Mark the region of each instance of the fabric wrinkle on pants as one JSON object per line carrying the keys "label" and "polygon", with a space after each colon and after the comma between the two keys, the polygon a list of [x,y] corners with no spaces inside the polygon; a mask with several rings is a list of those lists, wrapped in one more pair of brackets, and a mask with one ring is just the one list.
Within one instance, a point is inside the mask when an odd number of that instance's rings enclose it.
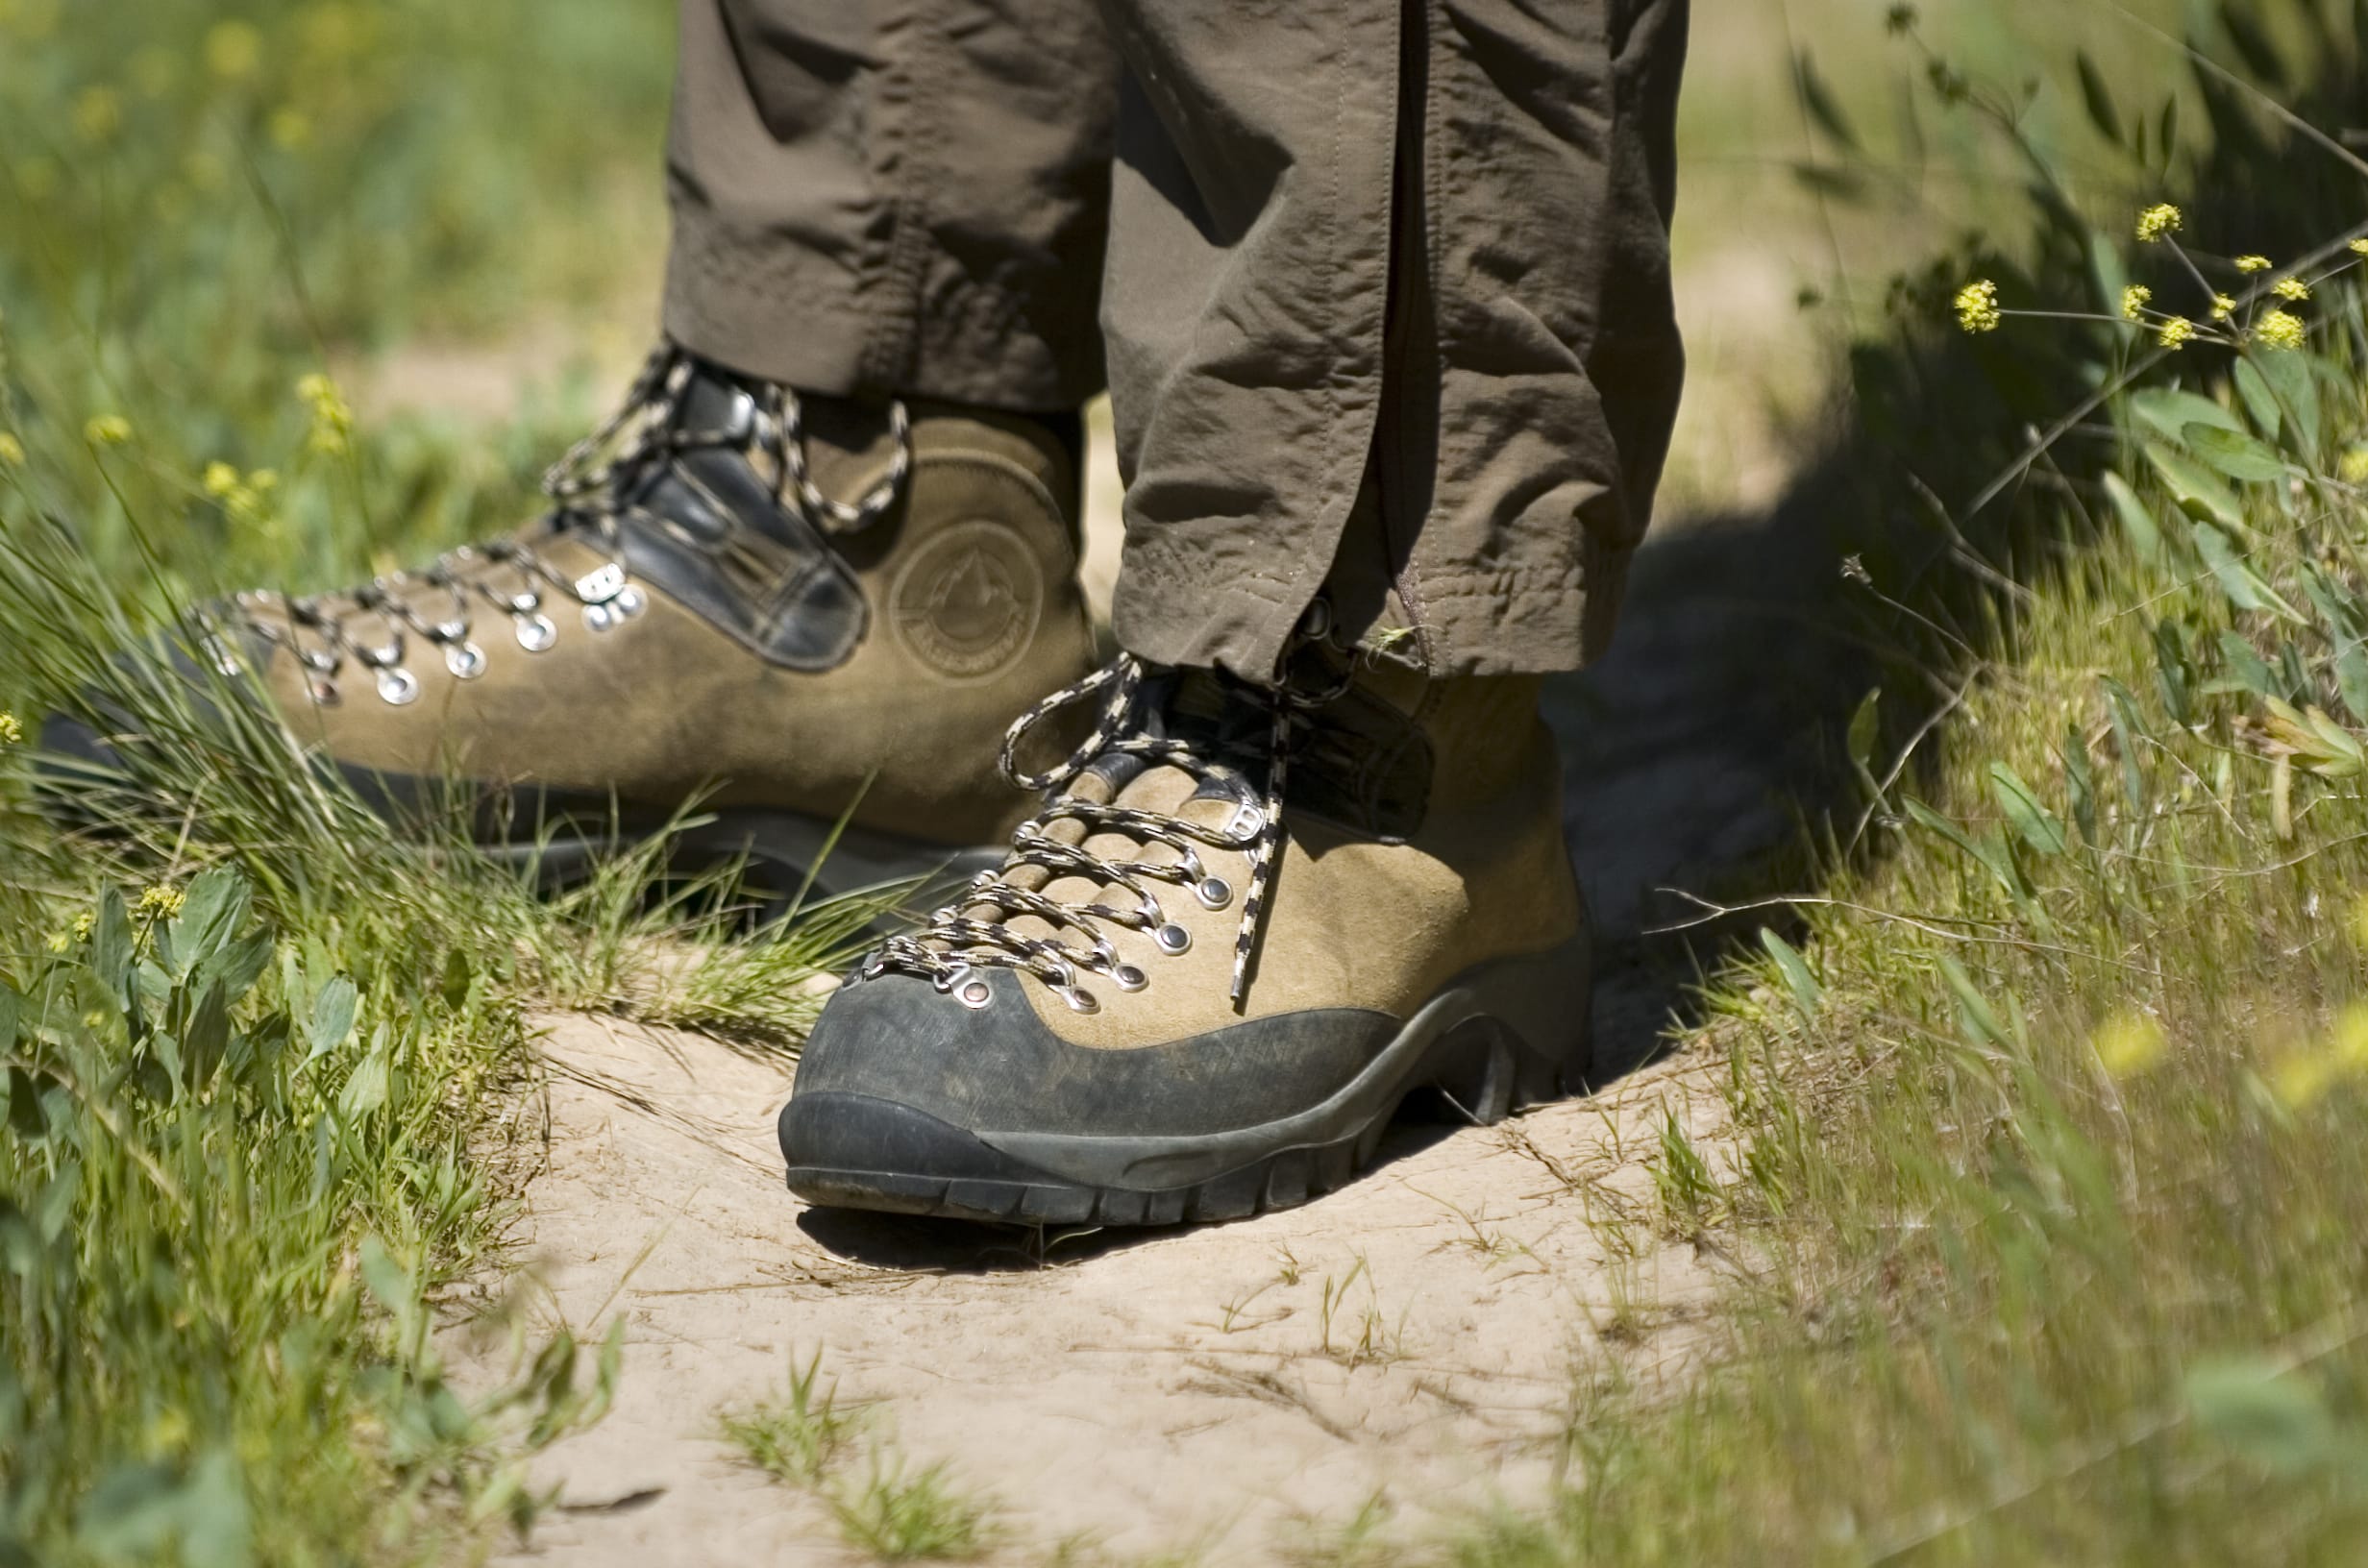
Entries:
{"label": "fabric wrinkle on pants", "polygon": [[1025,411],[1073,407],[1108,379],[1126,486],[1126,545],[1113,616],[1121,644],[1145,658],[1267,678],[1306,605],[1327,583],[1352,632],[1403,621],[1430,670],[1447,675],[1574,669],[1601,651],[1665,455],[1683,365],[1668,281],[1675,106],[1688,0],[683,0],[683,60],[670,163],[677,222],[665,322],[693,352],[822,394],[934,396]]}

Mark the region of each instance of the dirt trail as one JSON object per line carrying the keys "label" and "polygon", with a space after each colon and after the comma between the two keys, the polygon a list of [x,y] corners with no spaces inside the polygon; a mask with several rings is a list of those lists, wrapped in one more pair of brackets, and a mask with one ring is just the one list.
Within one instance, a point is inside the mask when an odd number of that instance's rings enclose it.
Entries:
{"label": "dirt trail", "polygon": [[790,1065],[699,1038],[576,1016],[546,1020],[547,1159],[526,1190],[514,1241],[547,1292],[532,1312],[586,1333],[620,1311],[630,1325],[620,1401],[605,1422],[547,1454],[536,1475],[563,1497],[524,1556],[572,1565],[853,1561],[824,1504],[749,1470],[716,1437],[718,1411],[778,1391],[792,1360],[821,1352],[845,1399],[876,1403],[873,1427],[908,1464],[938,1463],[990,1500],[1006,1561],[1039,1561],[1067,1540],[1122,1559],[1184,1548],[1230,1564],[1264,1561],[1341,1529],[1377,1499],[1399,1526],[1538,1494],[1551,1480],[1579,1374],[1613,1342],[1629,1368],[1647,1374],[1691,1347],[1687,1307],[1715,1286],[1714,1262],[1638,1223],[1599,1225],[1640,1253],[1609,1254],[1596,1222],[1652,1213],[1650,1150],[1665,1102],[1704,1130],[1722,1114],[1718,1098],[1684,1060],[1636,1073],[1609,1096],[1544,1109],[1497,1129],[1398,1128],[1373,1174],[1316,1206],[1246,1222],[1134,1236],[1107,1232],[1061,1237],[807,1210],[784,1193],[769,1121],[790,1086]]}

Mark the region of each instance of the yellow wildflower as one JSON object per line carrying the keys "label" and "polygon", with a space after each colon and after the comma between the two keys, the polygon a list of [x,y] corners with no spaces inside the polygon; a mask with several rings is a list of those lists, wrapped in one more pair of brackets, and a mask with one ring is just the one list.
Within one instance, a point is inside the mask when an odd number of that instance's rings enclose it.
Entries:
{"label": "yellow wildflower", "polygon": [[4,711],[0,711],[0,746],[12,746],[21,742],[23,735],[21,724],[14,715]]}
{"label": "yellow wildflower", "polygon": [[76,917],[72,929],[72,936],[79,941],[88,941],[95,928],[95,916],[88,912],[83,912]]}
{"label": "yellow wildflower", "polygon": [[2123,1014],[2106,1021],[2092,1038],[2092,1046],[2107,1073],[2119,1080],[2143,1074],[2160,1061],[2167,1052],[2167,1040],[2161,1025],[2153,1018],[2137,1014]]}
{"label": "yellow wildflower", "polygon": [[102,143],[111,139],[120,128],[122,118],[120,95],[111,87],[93,86],[84,89],[77,97],[72,111],[72,122],[77,133],[85,141]]}
{"label": "yellow wildflower", "polygon": [[308,144],[311,138],[311,121],[303,111],[290,108],[284,108],[271,114],[268,129],[272,141],[283,150],[296,151]]}
{"label": "yellow wildflower", "polygon": [[2284,309],[2274,309],[2263,314],[2255,325],[2254,335],[2264,347],[2277,351],[2289,352],[2301,349],[2306,341],[2306,328],[2301,318]]}
{"label": "yellow wildflower", "polygon": [[2183,226],[2183,215],[2179,208],[2170,204],[2158,204],[2143,210],[2137,220],[2136,236],[2140,241],[2150,243],[2158,242],[2178,232]]}
{"label": "yellow wildflower", "polygon": [[2368,483],[2368,444],[2352,446],[2342,453],[2338,465],[2338,477],[2343,482],[2355,484]]}
{"label": "yellow wildflower", "polygon": [[2312,295],[2308,285],[2300,279],[2289,277],[2280,280],[2274,286],[2274,292],[2282,299],[2293,302],[2307,301]]}
{"label": "yellow wildflower", "polygon": [[132,439],[133,429],[128,420],[119,415],[111,414],[94,417],[86,423],[84,433],[86,441],[93,446],[123,445]]}
{"label": "yellow wildflower", "polygon": [[2353,253],[2364,257],[2368,257],[2368,238],[2354,239],[2350,244],[2349,248]]}
{"label": "yellow wildflower", "polygon": [[71,935],[64,930],[52,933],[46,940],[46,945],[49,951],[55,954],[62,954],[68,951],[72,942]]}
{"label": "yellow wildflower", "polygon": [[2237,257],[2234,264],[2240,273],[2253,274],[2269,270],[2273,264],[2267,257],[2255,254]]}
{"label": "yellow wildflower", "polygon": [[330,378],[317,372],[304,377],[298,383],[298,395],[310,404],[313,425],[309,445],[314,452],[333,454],[348,451],[353,419],[352,409]]}
{"label": "yellow wildflower", "polygon": [[203,475],[203,487],[209,495],[218,498],[227,497],[240,487],[239,471],[230,463],[217,460],[209,463]]}
{"label": "yellow wildflower", "polygon": [[225,20],[209,30],[204,41],[204,52],[209,69],[217,77],[226,81],[242,81],[255,75],[260,67],[263,45],[262,35],[254,25],[240,20]]}
{"label": "yellow wildflower", "polygon": [[0,431],[0,467],[22,466],[26,460],[26,453],[19,439],[12,432]]}
{"label": "yellow wildflower", "polygon": [[179,890],[160,884],[148,887],[142,893],[134,910],[136,916],[149,919],[178,916],[185,905],[185,894]]}
{"label": "yellow wildflower", "polygon": [[2237,307],[2237,302],[2233,297],[2224,294],[2215,294],[2212,299],[2210,315],[2212,320],[2223,322],[2232,319]]}
{"label": "yellow wildflower", "polygon": [[1969,283],[1956,295],[1955,307],[1961,327],[1969,333],[1986,333],[1997,330],[2004,318],[1997,303],[1997,285],[1990,280],[1980,280]]}
{"label": "yellow wildflower", "polygon": [[2151,289],[2145,286],[2134,284],[2124,288],[2121,303],[2121,314],[2126,319],[2134,321],[2140,319],[2145,306],[2150,303],[2153,297]]}
{"label": "yellow wildflower", "polygon": [[2196,336],[2196,329],[2193,323],[2184,317],[2170,317],[2161,324],[2158,331],[2158,339],[2162,347],[2173,352],[2181,351]]}
{"label": "yellow wildflower", "polygon": [[250,487],[259,492],[268,492],[276,488],[280,481],[280,477],[275,470],[261,469],[253,472],[247,476],[247,482]]}

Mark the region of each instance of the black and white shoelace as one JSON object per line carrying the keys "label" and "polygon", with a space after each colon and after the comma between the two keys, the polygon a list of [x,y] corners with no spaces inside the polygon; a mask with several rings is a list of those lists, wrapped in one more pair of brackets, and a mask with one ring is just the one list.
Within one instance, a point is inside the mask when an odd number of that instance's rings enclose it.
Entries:
{"label": "black and white shoelace", "polygon": [[[1173,957],[1191,946],[1191,934],[1163,912],[1160,888],[1191,895],[1212,912],[1229,906],[1236,891],[1202,863],[1202,848],[1247,854],[1249,867],[1233,953],[1230,995],[1238,1005],[1245,996],[1284,838],[1283,810],[1291,755],[1309,714],[1341,695],[1347,677],[1328,690],[1260,686],[1219,675],[1233,700],[1266,708],[1263,785],[1206,742],[1149,734],[1136,709],[1150,669],[1123,653],[1117,660],[1033,706],[1008,728],[1000,756],[1003,776],[1022,789],[1048,792],[1046,804],[1018,830],[1002,869],[978,874],[960,896],[915,932],[892,938],[858,966],[864,979],[896,969],[920,975],[973,1008],[984,1006],[992,994],[974,970],[996,966],[1032,974],[1080,1014],[1098,1011],[1098,1001],[1081,982],[1087,973],[1103,976],[1123,992],[1143,990],[1150,977],[1139,967],[1122,961],[1107,934],[1111,927],[1147,934],[1158,953]],[[1069,795],[1065,790],[1098,760],[1116,755],[1178,770],[1241,802],[1222,825]],[[1099,694],[1102,702],[1090,735],[1067,758],[1043,773],[1020,767],[1017,752],[1028,735],[1053,715]],[[1082,847],[1098,835],[1115,832],[1174,857],[1112,860]],[[1073,876],[1097,888],[1091,903],[1062,902],[1039,890]],[[1012,919],[1031,916],[1056,933],[1048,939],[1014,928]],[[1047,834],[1050,823],[1075,821],[1082,830],[1074,844]],[[1010,874],[1025,867],[1045,873],[1038,887],[1016,885]]]}
{"label": "black and white shoelace", "polygon": [[[454,676],[467,681],[483,674],[489,658],[475,633],[481,605],[508,617],[518,646],[531,654],[549,650],[560,633],[547,606],[574,604],[590,631],[605,632],[641,613],[648,600],[629,579],[617,549],[620,498],[654,465],[692,450],[743,446],[773,462],[777,500],[829,535],[860,531],[893,507],[910,478],[912,455],[909,418],[901,402],[890,405],[893,454],[884,477],[856,502],[841,502],[823,493],[810,479],[800,402],[790,388],[769,383],[753,388],[754,409],[746,430],[686,428],[680,410],[697,367],[682,350],[665,343],[651,355],[617,411],[549,469],[542,486],[555,504],[538,528],[521,536],[457,548],[421,569],[389,574],[352,590],[299,597],[269,591],[242,593],[232,603],[257,636],[285,648],[304,669],[313,699],[327,706],[340,700],[338,681],[349,662],[368,674],[383,701],[400,707],[417,699],[421,684],[406,664],[413,637],[438,651]],[[551,565],[530,540],[559,535],[582,541],[605,557],[593,571],[573,577]],[[367,622],[384,637],[363,635]]]}

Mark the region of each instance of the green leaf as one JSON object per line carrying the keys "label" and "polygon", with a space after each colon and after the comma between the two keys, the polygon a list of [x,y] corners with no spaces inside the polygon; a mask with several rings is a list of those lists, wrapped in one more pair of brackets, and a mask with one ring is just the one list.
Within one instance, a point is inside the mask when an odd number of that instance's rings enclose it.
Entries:
{"label": "green leaf", "polygon": [[1822,996],[1822,989],[1812,972],[1803,955],[1771,928],[1763,927],[1759,935],[1763,946],[1776,965],[1796,1008],[1805,1020],[1813,1018]]}
{"label": "green leaf", "polygon": [[2109,471],[2104,478],[2104,487],[2133,550],[2144,560],[2159,561],[2163,554],[2162,532],[2151,511],[2134,490],[2120,475]]}
{"label": "green leaf", "polygon": [[183,1081],[190,1090],[201,1090],[210,1082],[227,1051],[230,1040],[230,1017],[224,988],[218,980],[208,987],[191,1017],[182,1041]]}
{"label": "green leaf", "polygon": [[2253,359],[2241,358],[2235,365],[2233,380],[2240,398],[2257,429],[2268,438],[2275,439],[2282,429],[2283,417],[2278,397]]}
{"label": "green leaf", "polygon": [[186,1568],[248,1568],[254,1559],[251,1521],[244,1474],[234,1450],[223,1446],[210,1449],[197,1461],[183,1488],[180,1508],[183,1561]]}
{"label": "green leaf", "polygon": [[1952,956],[1940,955],[1939,962],[1945,980],[1961,1003],[1961,1017],[1967,1033],[1978,1041],[2004,1047],[2011,1043],[2011,1037],[2002,1020],[1961,965]]}
{"label": "green leaf", "polygon": [[2183,1391],[2197,1428],[2243,1458],[2279,1475],[2300,1475],[2345,1456],[2336,1426],[2318,1391],[2301,1378],[2262,1360],[2230,1359],[2200,1363],[2188,1370]]}
{"label": "green leaf", "polygon": [[91,938],[91,968],[114,998],[128,1001],[133,979],[134,935],[125,902],[119,890],[111,885],[101,896]]}
{"label": "green leaf", "polygon": [[2098,821],[2094,776],[2085,743],[2076,725],[2068,725],[2061,756],[2073,818],[2084,842],[2093,845],[2098,843]]}
{"label": "green leaf", "polygon": [[243,928],[251,902],[248,885],[237,870],[228,868],[214,868],[199,874],[188,887],[184,907],[171,926],[171,946],[177,973],[186,974],[220,951]]}
{"label": "green leaf", "polygon": [[385,1104],[389,1095],[390,1066],[386,1034],[382,1023],[368,1051],[352,1071],[338,1096],[338,1108],[346,1117],[355,1118],[378,1110]]}
{"label": "green leaf", "polygon": [[2085,109],[2092,123],[2102,135],[2118,146],[2124,144],[2124,133],[2121,119],[2107,84],[2090,56],[2084,50],[2077,53],[2075,61]]}
{"label": "green leaf", "polygon": [[2104,676],[2109,715],[2120,757],[2127,818],[2134,821],[2145,811],[2148,801],[2144,773],[2138,758],[2138,737],[2152,735],[2139,719],[2134,696],[2117,680]]}
{"label": "green leaf", "polygon": [[2191,723],[2189,698],[2193,684],[2193,674],[2179,629],[2168,621],[2158,621],[2151,630],[2157,655],[2158,683],[2166,707],[2174,721],[2182,724]]}
{"label": "green leaf", "polygon": [[[2131,412],[2168,440],[2180,441],[2187,426],[2201,424],[2238,431],[2243,428],[2238,416],[2219,404],[2194,393],[2171,388],[2148,388],[2132,394],[2127,401]],[[2112,305],[2118,309],[2118,299]]]}
{"label": "green leaf", "polygon": [[2246,527],[2243,513],[2222,478],[2202,463],[2161,443],[2150,442],[2145,445],[2146,455],[2183,510],[2194,517],[2211,521],[2241,532]]}
{"label": "green leaf", "polygon": [[1988,770],[1991,795],[2027,845],[2041,856],[2052,858],[2063,855],[2068,846],[2062,821],[2043,804],[2030,785],[2003,761],[1993,762]]}
{"label": "green leaf", "polygon": [[2356,642],[2345,648],[2335,660],[2335,672],[2339,692],[2346,707],[2356,723],[2368,723],[2368,650]]}
{"label": "green leaf", "polygon": [[356,1019],[358,996],[355,982],[343,975],[336,975],[325,986],[316,999],[308,1027],[308,1060],[316,1060],[342,1045],[352,1033]]}
{"label": "green leaf", "polygon": [[2224,665],[2231,676],[2246,690],[2262,697],[2279,695],[2272,670],[2247,639],[2232,631],[2222,631],[2217,639]]}
{"label": "green leaf", "polygon": [[2250,434],[2199,424],[2185,428],[2184,442],[2195,454],[2215,469],[2241,482],[2263,482],[2286,478],[2289,466],[2276,451]]}
{"label": "green leaf", "polygon": [[2209,523],[2197,521],[2193,536],[2199,553],[2218,582],[2230,602],[2239,609],[2270,612],[2292,622],[2301,622],[2301,616],[2252,569],[2226,534]]}
{"label": "green leaf", "polygon": [[160,1556],[173,1537],[180,1519],[180,1479],[173,1467],[162,1463],[119,1464],[105,1474],[85,1498],[78,1522],[77,1543],[85,1552],[104,1556],[149,1559]]}
{"label": "green leaf", "polygon": [[1874,752],[1880,737],[1880,719],[1879,704],[1882,694],[1879,686],[1867,692],[1854,712],[1847,730],[1847,745],[1850,757],[1862,772],[1871,776]]}
{"label": "green leaf", "polygon": [[2316,461],[2322,446],[2322,406],[2318,381],[2307,355],[2293,353],[2248,354],[2237,368],[2240,388],[2246,383],[2248,370],[2276,400],[2287,434],[2286,445],[2307,463]]}

